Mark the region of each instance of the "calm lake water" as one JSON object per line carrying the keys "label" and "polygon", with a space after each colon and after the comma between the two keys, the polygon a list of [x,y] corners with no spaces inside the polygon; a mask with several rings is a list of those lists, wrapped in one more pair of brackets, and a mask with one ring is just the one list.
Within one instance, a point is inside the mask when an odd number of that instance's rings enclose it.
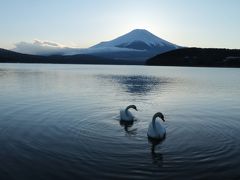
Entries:
{"label": "calm lake water", "polygon": [[[240,179],[240,69],[214,68],[168,67],[115,66],[79,65],[0,64],[0,179],[7,180],[31,179],[38,180],[55,179],[59,180],[86,179],[192,179]],[[160,111],[165,115],[166,121],[164,125],[167,131],[167,138],[161,143],[153,146],[147,139],[147,129],[154,113]],[[130,104],[135,104],[140,111],[133,113],[138,120],[130,127],[124,127],[119,120],[119,110]],[[155,152],[151,152],[151,148],[155,148]]]}

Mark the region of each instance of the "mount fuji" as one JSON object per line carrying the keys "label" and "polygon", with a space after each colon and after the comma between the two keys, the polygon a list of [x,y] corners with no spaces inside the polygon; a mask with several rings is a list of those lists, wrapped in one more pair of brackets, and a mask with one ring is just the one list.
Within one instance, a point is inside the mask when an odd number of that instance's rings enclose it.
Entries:
{"label": "mount fuji", "polygon": [[156,55],[162,53],[180,48],[180,46],[171,43],[156,36],[148,31],[144,29],[136,29],[132,31],[115,39],[110,41],[102,42],[89,48],[89,52],[94,55],[109,58],[115,59],[130,60],[134,61],[143,62],[147,59]]}
{"label": "mount fuji", "polygon": [[156,48],[167,47],[176,49],[178,46],[171,43],[156,36],[148,31],[144,29],[136,29],[132,31],[113,40],[112,41],[102,42],[92,47],[93,48],[113,47],[127,48],[139,50],[146,50]]}

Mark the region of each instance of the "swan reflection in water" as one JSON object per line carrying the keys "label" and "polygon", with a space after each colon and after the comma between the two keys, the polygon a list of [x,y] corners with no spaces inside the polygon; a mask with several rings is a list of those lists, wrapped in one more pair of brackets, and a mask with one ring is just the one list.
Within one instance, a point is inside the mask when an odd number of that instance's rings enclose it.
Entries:
{"label": "swan reflection in water", "polygon": [[151,146],[151,153],[153,164],[155,164],[159,166],[160,167],[164,166],[163,165],[163,154],[160,152],[156,152],[156,147],[160,144],[165,140],[166,136],[164,138],[160,140],[156,139],[153,139],[148,137],[148,141]]}
{"label": "swan reflection in water", "polygon": [[129,135],[136,135],[137,133],[137,128],[131,129],[132,125],[133,126],[135,120],[136,122],[136,119],[133,121],[127,121],[121,120],[119,121],[120,125],[120,126],[124,127],[125,132]]}

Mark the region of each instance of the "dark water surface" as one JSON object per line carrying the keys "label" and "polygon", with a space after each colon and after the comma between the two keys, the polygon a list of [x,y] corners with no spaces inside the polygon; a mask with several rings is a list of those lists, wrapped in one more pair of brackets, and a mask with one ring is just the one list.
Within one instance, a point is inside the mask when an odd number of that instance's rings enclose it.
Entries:
{"label": "dark water surface", "polygon": [[[144,179],[232,179],[240,179],[240,69],[210,68],[156,67],[132,66],[46,65],[13,64],[0,64],[0,179],[6,180],[31,179],[37,180],[56,179]],[[167,132],[167,136],[164,142],[155,146],[155,153],[151,152],[152,145],[147,138],[147,128],[153,114],[160,110],[166,117],[165,125]],[[134,113],[138,120],[130,127],[125,127],[119,123],[119,109],[133,103],[138,107],[139,111]]]}

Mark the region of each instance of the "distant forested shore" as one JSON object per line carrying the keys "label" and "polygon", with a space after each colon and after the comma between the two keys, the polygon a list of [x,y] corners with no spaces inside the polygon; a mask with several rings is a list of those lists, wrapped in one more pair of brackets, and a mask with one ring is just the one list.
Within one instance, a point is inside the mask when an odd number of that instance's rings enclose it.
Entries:
{"label": "distant forested shore", "polygon": [[92,55],[85,54],[69,55],[56,55],[46,56],[34,55],[18,53],[16,52],[4,49],[0,49],[0,63],[40,63],[59,64],[114,64],[118,65],[124,64],[128,65],[135,64],[135,62],[132,62],[128,60],[111,59],[107,58],[100,57]]}
{"label": "distant forested shore", "polygon": [[146,61],[146,65],[159,66],[185,66],[216,67],[240,67],[240,50],[238,49],[225,49],[203,48],[182,48],[180,49],[179,49],[160,54]]}

